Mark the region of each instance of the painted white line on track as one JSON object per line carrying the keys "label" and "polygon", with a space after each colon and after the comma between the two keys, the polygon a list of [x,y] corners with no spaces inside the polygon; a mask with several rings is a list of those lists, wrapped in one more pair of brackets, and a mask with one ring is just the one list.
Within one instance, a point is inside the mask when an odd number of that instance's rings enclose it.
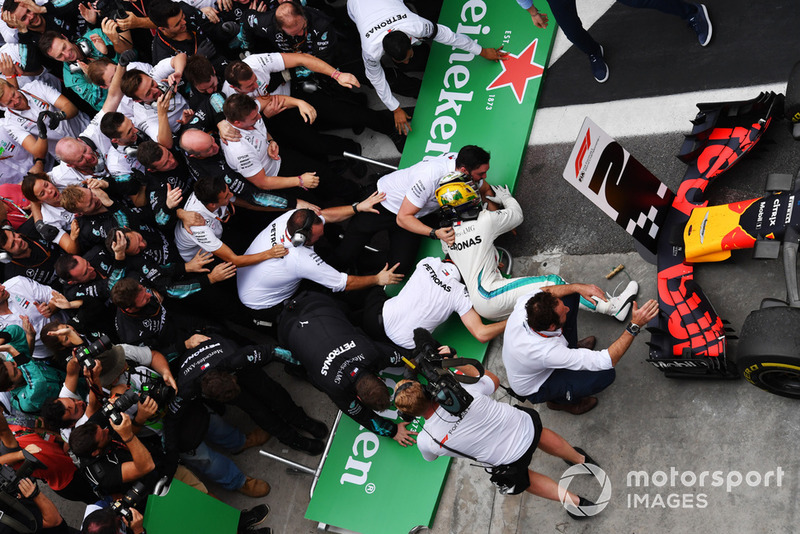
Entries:
{"label": "painted white line on track", "polygon": [[752,99],[762,91],[785,92],[786,82],[765,85],[684,93],[658,97],[631,99],[608,102],[539,109],[536,113],[529,145],[541,145],[571,143],[575,141],[585,117],[589,117],[611,136],[617,138],[679,132],[689,133],[692,126],[690,122],[697,113],[696,103],[705,102],[719,102]]}

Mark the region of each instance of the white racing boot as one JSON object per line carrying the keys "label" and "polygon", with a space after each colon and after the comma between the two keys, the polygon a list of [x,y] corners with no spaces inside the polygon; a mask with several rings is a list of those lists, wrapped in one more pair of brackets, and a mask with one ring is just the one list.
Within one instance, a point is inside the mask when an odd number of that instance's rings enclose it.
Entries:
{"label": "white racing boot", "polygon": [[625,321],[630,311],[639,288],[637,281],[631,281],[620,295],[608,299],[608,301],[603,301],[596,297],[591,297],[595,302],[595,312],[612,316],[621,322]]}

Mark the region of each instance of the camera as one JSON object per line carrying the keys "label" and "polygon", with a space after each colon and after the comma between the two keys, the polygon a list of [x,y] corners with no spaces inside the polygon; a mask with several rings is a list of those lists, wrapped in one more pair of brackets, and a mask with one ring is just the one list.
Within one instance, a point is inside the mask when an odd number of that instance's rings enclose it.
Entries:
{"label": "camera", "polygon": [[150,377],[141,383],[141,393],[137,393],[134,389],[129,389],[123,394],[119,396],[113,401],[107,402],[101,409],[103,416],[107,418],[113,423],[119,425],[122,421],[122,414],[138,402],[143,402],[148,398],[152,398],[161,408],[174,400],[175,390],[164,382],[162,379],[155,377]]}
{"label": "camera", "polygon": [[75,357],[79,360],[82,366],[91,371],[97,364],[96,359],[98,355],[111,349],[113,346],[110,339],[107,335],[102,334],[99,338],[91,343],[81,345],[75,349],[74,353]]}
{"label": "camera", "polygon": [[128,17],[128,15],[125,4],[120,0],[98,0],[96,3],[96,8],[101,14],[101,16],[116,20],[120,19],[124,19]]}
{"label": "camera", "polygon": [[122,498],[112,503],[111,508],[113,511],[127,521],[132,521],[133,516],[130,508],[138,508],[138,505],[142,503],[146,500],[149,493],[144,483],[138,480]]}
{"label": "camera", "polygon": [[[427,395],[448,412],[456,416],[461,416],[471,404],[473,397],[462,387],[461,383],[476,383],[484,373],[484,369],[480,361],[470,358],[449,358],[445,360],[438,350],[441,345],[436,341],[428,331],[422,328],[416,328],[414,332],[414,337],[415,348],[413,352],[414,361],[402,358],[407,367],[405,378],[419,380],[420,376],[425,379],[425,384],[420,380]],[[450,368],[463,365],[474,365],[479,373],[478,377],[456,375]]]}
{"label": "camera", "polygon": [[37,469],[46,469],[47,466],[26,450],[22,450],[25,459],[19,469],[16,470],[7,464],[0,465],[0,491],[12,496],[16,496],[19,492],[18,485],[20,480],[27,478]]}
{"label": "camera", "polygon": [[135,404],[140,400],[140,395],[130,388],[123,394],[117,397],[115,400],[107,402],[101,409],[101,413],[113,423],[119,425],[122,421],[122,414]]}
{"label": "camera", "polygon": [[153,377],[142,383],[142,391],[140,395],[141,400],[144,401],[147,397],[151,398],[161,407],[171,403],[175,396],[175,390],[170,386],[165,383],[162,379]]}

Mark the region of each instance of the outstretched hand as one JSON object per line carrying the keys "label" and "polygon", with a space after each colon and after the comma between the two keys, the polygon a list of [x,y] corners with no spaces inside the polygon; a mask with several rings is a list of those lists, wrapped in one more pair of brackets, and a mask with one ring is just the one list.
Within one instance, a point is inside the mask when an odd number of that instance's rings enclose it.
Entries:
{"label": "outstretched hand", "polygon": [[498,48],[481,48],[480,56],[488,60],[497,62],[504,61],[508,59],[508,52],[502,51],[503,45]]}
{"label": "outstretched hand", "polygon": [[658,302],[653,299],[649,299],[640,309],[635,301],[632,307],[631,322],[640,326],[644,326],[650,321],[657,316],[659,311]]}
{"label": "outstretched hand", "polygon": [[401,264],[397,263],[389,269],[388,262],[381,271],[376,275],[377,279],[377,285],[382,286],[399,284],[404,277],[404,275],[395,273],[396,268]]}
{"label": "outstretched hand", "polygon": [[392,438],[397,442],[404,447],[415,444],[416,440],[413,436],[418,435],[418,432],[408,430],[406,426],[410,423],[405,422],[398,424],[397,434]]}

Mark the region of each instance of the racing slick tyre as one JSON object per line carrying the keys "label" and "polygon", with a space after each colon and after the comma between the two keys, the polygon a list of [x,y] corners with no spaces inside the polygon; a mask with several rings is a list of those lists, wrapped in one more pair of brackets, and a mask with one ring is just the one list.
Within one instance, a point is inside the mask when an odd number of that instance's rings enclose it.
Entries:
{"label": "racing slick tyre", "polygon": [[793,67],[788,80],[784,104],[784,114],[787,119],[794,123],[800,122],[800,60]]}
{"label": "racing slick tyre", "polygon": [[743,324],[738,345],[736,364],[738,369],[744,378],[758,387],[774,394],[791,398],[800,399],[800,309],[787,307],[771,307],[751,312]]}

